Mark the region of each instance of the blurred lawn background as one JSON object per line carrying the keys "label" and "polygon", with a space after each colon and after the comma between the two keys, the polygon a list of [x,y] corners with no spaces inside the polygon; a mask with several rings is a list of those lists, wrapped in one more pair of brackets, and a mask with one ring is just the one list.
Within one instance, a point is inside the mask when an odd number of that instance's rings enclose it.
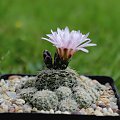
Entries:
{"label": "blurred lawn background", "polygon": [[25,73],[36,74],[38,70],[42,69],[43,63],[42,53],[45,48],[51,51],[53,56],[55,49],[52,45],[46,41],[41,40],[41,37],[45,37],[45,34],[50,33],[51,29],[55,31],[57,27],[64,28],[67,26],[71,29],[77,30],[81,30],[81,32],[85,34],[88,32],[90,32],[89,38],[92,39],[93,43],[97,43],[97,47],[93,47],[87,48],[91,51],[87,54],[80,51],[75,54],[71,61],[69,65],[72,68],[76,69],[80,74],[99,75],[103,75],[110,76],[114,79],[117,86],[120,91],[120,0],[60,0],[0,0],[0,74],[11,73]]}

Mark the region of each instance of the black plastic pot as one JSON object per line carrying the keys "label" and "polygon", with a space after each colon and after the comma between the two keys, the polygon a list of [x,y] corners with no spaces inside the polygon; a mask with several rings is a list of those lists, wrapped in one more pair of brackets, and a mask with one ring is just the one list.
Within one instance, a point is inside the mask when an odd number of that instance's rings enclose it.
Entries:
{"label": "black plastic pot", "polygon": [[[81,120],[93,119],[97,119],[99,120],[104,119],[108,120],[113,119],[120,119],[120,117],[118,116],[102,116],[86,115],[78,115],[74,114],[70,115],[62,114],[51,114],[35,113],[2,113],[0,114],[0,118],[3,117],[1,118],[5,117],[4,118],[8,117],[12,119],[12,120],[15,119],[22,119],[20,120],[28,119],[32,119],[47,120],[45,119],[52,120],[71,120],[69,119],[74,120],[79,120],[83,119]],[[118,108],[120,109],[120,96],[118,92],[117,87],[115,85],[114,81],[111,77],[105,76],[86,76],[88,77],[92,79],[92,80],[94,79],[101,83],[101,84],[110,83],[111,86],[114,92],[117,99]],[[22,76],[34,76],[36,75],[24,74],[4,74],[6,75],[2,75],[1,74],[0,79],[4,79],[7,80],[9,76],[15,75]]]}

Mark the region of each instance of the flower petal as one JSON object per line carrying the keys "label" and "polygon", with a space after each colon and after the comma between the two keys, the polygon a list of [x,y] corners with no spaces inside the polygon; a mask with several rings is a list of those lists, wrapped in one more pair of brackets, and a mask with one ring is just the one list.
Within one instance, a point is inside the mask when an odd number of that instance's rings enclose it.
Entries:
{"label": "flower petal", "polygon": [[69,50],[67,51],[71,50],[76,51],[80,50],[87,53],[90,52],[86,49],[85,48],[85,47],[92,46],[96,46],[96,44],[90,43],[91,41],[92,40],[88,38],[89,34],[90,33],[85,34],[85,35],[80,32],[80,30],[77,31],[73,30],[72,29],[71,33],[68,27],[64,27],[66,28],[64,29],[57,28],[57,31],[55,32],[51,30],[51,34],[47,34],[47,37],[49,38],[41,38],[50,42],[55,46],[58,48],[67,49]]}
{"label": "flower petal", "polygon": [[77,49],[87,53],[89,52],[87,49],[83,48],[79,48]]}

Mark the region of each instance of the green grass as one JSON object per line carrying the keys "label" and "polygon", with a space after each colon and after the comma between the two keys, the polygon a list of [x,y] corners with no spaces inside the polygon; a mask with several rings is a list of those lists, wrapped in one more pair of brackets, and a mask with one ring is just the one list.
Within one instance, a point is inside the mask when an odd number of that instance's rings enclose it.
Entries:
{"label": "green grass", "polygon": [[72,59],[69,65],[73,68],[77,70],[80,74],[99,75],[111,76],[114,80],[120,91],[120,30],[120,9],[119,11],[120,0],[73,0],[15,0],[0,0],[0,74],[11,73],[26,73],[35,74],[38,70],[42,68],[43,62],[42,53],[44,49],[49,49],[54,55],[55,49],[50,43],[45,41],[41,40],[41,37],[45,37],[45,34],[50,33],[50,29],[56,30],[57,27],[63,28],[67,26],[71,29],[79,30],[80,29],[82,33],[87,34],[85,33],[90,32],[90,38],[92,39],[93,43],[97,43],[97,47],[93,47],[87,48],[91,51],[87,54],[82,52],[77,52]]}

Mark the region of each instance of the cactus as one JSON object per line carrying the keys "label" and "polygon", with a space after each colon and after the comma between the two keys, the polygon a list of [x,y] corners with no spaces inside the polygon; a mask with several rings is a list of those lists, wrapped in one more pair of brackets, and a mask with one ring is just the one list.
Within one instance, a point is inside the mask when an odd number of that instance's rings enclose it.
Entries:
{"label": "cactus", "polygon": [[91,96],[89,92],[87,92],[84,88],[77,86],[79,87],[74,88],[74,92],[73,96],[76,101],[78,104],[80,108],[86,108],[90,106],[93,102],[93,98]]}
{"label": "cactus", "polygon": [[[64,70],[56,69],[45,69],[40,72],[39,72],[37,76],[31,79],[29,79],[24,83],[23,88],[20,93],[22,98],[27,102],[33,105],[33,107],[35,107],[40,110],[51,110],[49,109],[59,110],[66,111],[64,110],[72,111],[72,112],[78,108],[85,108],[89,107],[92,103],[94,103],[99,99],[100,93],[99,91],[101,90],[103,86],[100,84],[96,82],[92,82],[89,78],[84,76],[80,76],[73,70],[69,68],[68,68]],[[65,102],[72,103],[69,105]],[[34,88],[30,88],[33,87],[34,85]],[[74,105],[75,103],[76,107]],[[64,105],[66,104],[67,106]],[[59,101],[59,105],[58,103]]]}
{"label": "cactus", "polygon": [[59,102],[58,109],[62,111],[62,112],[66,111],[73,112],[78,110],[78,105],[74,99],[66,98],[68,99],[65,99]]}
{"label": "cactus", "polygon": [[33,87],[29,87],[27,88],[21,89],[19,94],[21,97],[22,98],[23,98],[26,102],[31,103],[31,99],[33,98],[33,94],[37,91],[37,89]]}
{"label": "cactus", "polygon": [[56,110],[57,108],[58,103],[58,99],[57,95],[53,92],[48,90],[44,90],[40,91],[37,91],[34,95],[32,99],[32,105],[38,109],[39,110],[48,110],[52,109]]}
{"label": "cactus", "polygon": [[59,88],[60,86],[64,86],[72,88],[76,83],[77,86],[77,80],[79,77],[79,76],[75,71],[70,69],[63,70],[45,69],[47,70],[43,70],[37,75],[36,80],[35,86],[38,90],[47,89],[54,91],[54,90]]}
{"label": "cactus", "polygon": [[55,91],[57,96],[58,96],[59,101],[67,98],[72,96],[72,92],[70,88],[62,86],[60,87]]}
{"label": "cactus", "polygon": [[29,78],[26,82],[25,80],[25,83],[20,87],[23,88],[34,87],[35,85],[36,78],[34,77]]}

